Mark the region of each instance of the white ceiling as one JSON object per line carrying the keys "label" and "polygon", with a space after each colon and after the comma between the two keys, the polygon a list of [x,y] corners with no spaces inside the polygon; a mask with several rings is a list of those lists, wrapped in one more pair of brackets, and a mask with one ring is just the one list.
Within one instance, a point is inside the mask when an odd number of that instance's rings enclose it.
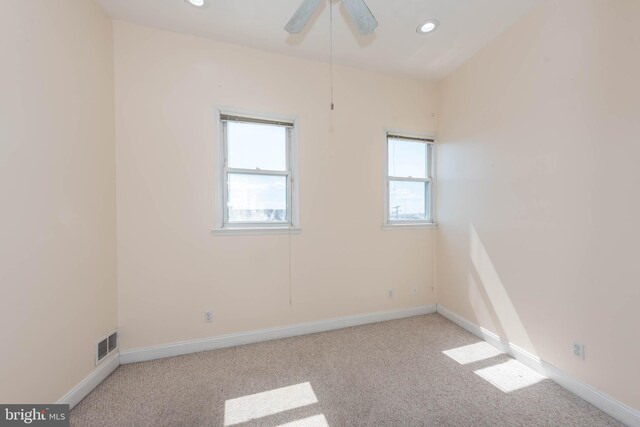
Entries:
{"label": "white ceiling", "polygon": [[[447,75],[531,9],[536,0],[365,0],[380,24],[374,34],[367,36],[359,35],[338,0],[334,0],[334,55],[336,63],[381,71],[397,73],[436,81]],[[197,9],[180,0],[98,0],[114,19],[195,35],[281,53],[326,61],[329,57],[329,0],[325,1],[301,34],[293,36],[284,31],[284,26],[303,0],[209,0],[206,9]],[[436,32],[426,35],[416,34],[416,27],[428,19],[440,20],[440,27]]]}

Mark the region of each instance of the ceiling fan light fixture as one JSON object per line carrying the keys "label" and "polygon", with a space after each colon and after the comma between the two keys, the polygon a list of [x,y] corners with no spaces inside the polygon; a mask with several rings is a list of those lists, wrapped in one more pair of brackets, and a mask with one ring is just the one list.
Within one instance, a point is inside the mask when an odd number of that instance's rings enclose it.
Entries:
{"label": "ceiling fan light fixture", "polygon": [[[361,34],[366,36],[374,32],[378,25],[376,18],[368,7],[364,0],[341,0],[344,9]],[[285,30],[291,34],[296,34],[300,33],[309,21],[312,16],[320,6],[324,0],[303,0],[300,6],[286,25]],[[333,0],[329,0],[331,5],[333,4]]]}
{"label": "ceiling fan light fixture", "polygon": [[416,31],[419,33],[424,34],[430,33],[438,29],[440,23],[436,20],[429,20],[424,23],[418,26]]}
{"label": "ceiling fan light fixture", "polygon": [[206,7],[207,4],[207,0],[184,0],[185,2],[186,3],[194,7],[198,8],[202,8]]}

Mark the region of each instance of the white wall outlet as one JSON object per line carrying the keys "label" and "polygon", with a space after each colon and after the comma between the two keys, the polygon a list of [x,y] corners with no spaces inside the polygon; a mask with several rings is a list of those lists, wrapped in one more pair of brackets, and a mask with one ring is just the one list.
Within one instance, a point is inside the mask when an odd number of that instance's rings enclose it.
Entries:
{"label": "white wall outlet", "polygon": [[388,298],[391,299],[393,298],[394,294],[394,293],[393,289],[389,289],[388,292]]}
{"label": "white wall outlet", "polygon": [[213,321],[213,311],[211,310],[204,312],[204,322],[207,323],[212,323]]}
{"label": "white wall outlet", "polygon": [[582,360],[585,360],[585,345],[574,341],[572,347],[574,356]]}
{"label": "white wall outlet", "polygon": [[417,288],[413,288],[412,290],[412,294],[415,295],[419,292],[418,291]]}

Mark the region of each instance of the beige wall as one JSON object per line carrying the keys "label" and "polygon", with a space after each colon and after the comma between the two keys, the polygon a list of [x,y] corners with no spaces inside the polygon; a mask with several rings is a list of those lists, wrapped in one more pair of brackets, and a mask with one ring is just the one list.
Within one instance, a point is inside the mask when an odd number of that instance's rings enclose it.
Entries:
{"label": "beige wall", "polygon": [[[640,408],[640,384],[638,328],[640,324],[637,247],[640,236],[639,168],[640,102],[640,65],[638,23],[640,19],[640,2],[633,0],[554,0],[541,3],[534,12],[508,31],[443,83],[439,160],[439,220],[438,272],[439,304],[499,334],[573,376],[635,408]],[[571,355],[572,340],[586,344],[586,360],[582,362]]]}
{"label": "beige wall", "polygon": [[[340,67],[336,69],[336,109],[332,117],[329,110],[329,69],[327,65],[116,21],[115,26],[119,313],[122,348],[128,349],[347,315],[416,306],[435,302],[432,286],[432,230],[404,231],[382,231],[382,154],[385,126],[419,132],[435,131],[436,92],[434,87],[415,81]],[[217,200],[214,194],[215,141],[218,133],[214,113],[217,106],[299,118],[299,177],[302,234],[291,236],[293,306],[289,306],[288,263],[288,237],[283,235],[255,236],[221,236],[211,234]],[[206,309],[213,309],[215,321],[209,325],[202,321]],[[395,299],[387,299],[387,288],[395,288]]]}
{"label": "beige wall", "polygon": [[94,342],[117,326],[116,287],[114,124],[112,28],[110,18],[90,0],[20,0],[0,2],[0,193],[3,199],[0,214],[0,343],[0,403],[55,402],[94,370]]}
{"label": "beige wall", "polygon": [[[639,374],[630,361],[640,360],[640,346],[634,339],[640,301],[634,243],[640,236],[637,193],[640,122],[640,58],[630,50],[640,42],[633,24],[640,19],[640,4],[632,0],[547,0],[442,84],[443,106],[432,84],[337,66],[335,76],[336,112],[329,113],[329,69],[327,65],[118,22],[114,24],[114,41],[110,20],[90,0],[25,0],[0,4],[0,81],[4,84],[0,101],[0,193],[3,197],[0,277],[3,295],[1,316],[3,349],[0,353],[0,402],[56,401],[92,371],[94,342],[119,324],[123,350],[347,315],[434,304],[434,230],[382,231],[382,147],[385,127],[421,133],[436,131],[435,110],[441,109],[439,160],[438,303],[497,333],[579,379],[638,409]],[[211,234],[217,200],[214,190],[215,139],[218,131],[213,110],[218,106],[299,118],[301,235],[223,236]],[[586,344],[587,360],[580,362],[569,352],[573,339]],[[115,179],[118,186],[117,238],[119,291],[116,297]],[[289,246],[291,250],[293,305],[289,305]],[[114,160],[113,85],[115,89],[116,174]],[[203,323],[203,311],[214,309],[214,323]]]}

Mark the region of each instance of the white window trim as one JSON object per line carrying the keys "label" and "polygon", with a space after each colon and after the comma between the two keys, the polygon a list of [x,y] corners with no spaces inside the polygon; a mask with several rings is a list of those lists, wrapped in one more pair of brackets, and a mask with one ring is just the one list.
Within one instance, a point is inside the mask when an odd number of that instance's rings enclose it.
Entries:
{"label": "white window trim", "polygon": [[[383,217],[382,230],[407,230],[436,228],[438,226],[435,215],[436,210],[437,172],[436,154],[437,140],[436,134],[432,133],[420,133],[410,132],[394,129],[386,129],[383,136],[383,142],[382,146],[383,150]],[[421,179],[409,179],[398,177],[390,177],[388,166],[388,135],[411,138],[430,139],[434,142],[428,143],[430,147],[429,166],[431,174],[429,178]],[[394,180],[422,181],[431,183],[431,191],[428,209],[430,220],[420,221],[421,220],[407,221],[390,221],[389,208],[389,180]]]}
{"label": "white window trim", "polygon": [[293,235],[296,234],[300,234],[302,230],[301,228],[287,227],[253,227],[255,228],[247,227],[238,227],[234,228],[221,228],[213,229],[212,232],[215,235],[262,235],[289,234]]}
{"label": "white window trim", "polygon": [[[214,195],[215,199],[215,213],[213,233],[223,235],[296,234],[301,232],[299,214],[299,186],[297,181],[298,173],[298,137],[299,129],[297,117],[279,116],[227,108],[217,108],[215,114],[216,124],[218,128],[218,134],[216,139],[215,187]],[[287,140],[287,161],[288,171],[276,171],[233,169],[227,169],[225,156],[226,150],[226,140],[221,119],[221,115],[232,115],[246,118],[293,123],[293,127],[289,129]],[[291,221],[287,223],[227,223],[226,219],[227,211],[224,205],[227,195],[226,176],[229,171],[251,174],[289,176],[288,183],[290,187],[287,203],[287,208]]]}

